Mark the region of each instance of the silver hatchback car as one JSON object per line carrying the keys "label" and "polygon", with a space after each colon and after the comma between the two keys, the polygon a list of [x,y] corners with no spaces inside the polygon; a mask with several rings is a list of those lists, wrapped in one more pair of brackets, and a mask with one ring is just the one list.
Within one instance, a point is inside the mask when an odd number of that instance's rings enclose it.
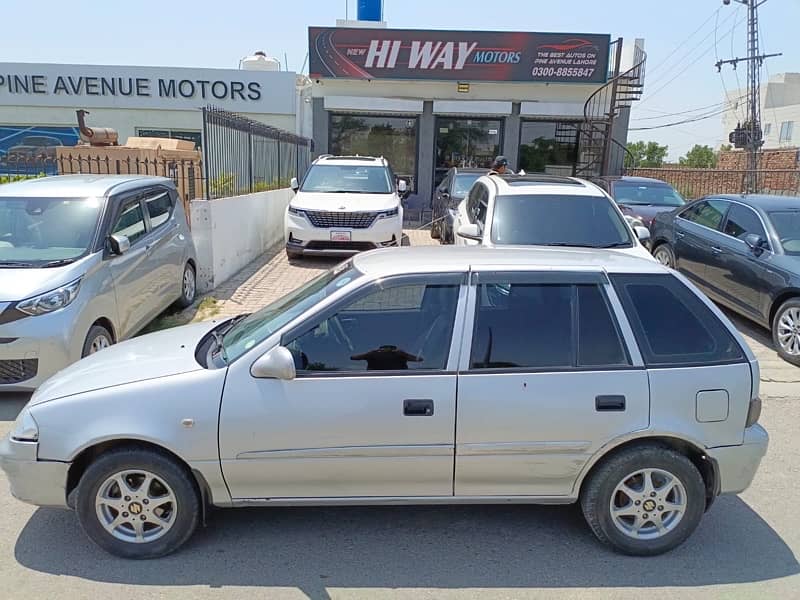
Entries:
{"label": "silver hatchback car", "polygon": [[681,276],[655,262],[604,250],[421,248],[377,250],[355,257],[260,311],[226,321],[202,323],[136,338],[79,362],[45,383],[35,394],[0,447],[0,460],[16,497],[33,504],[74,508],[87,535],[112,554],[133,558],[161,557],[182,545],[202,520],[205,507],[426,503],[579,503],[596,537],[624,553],[648,556],[668,551],[687,539],[717,495],[747,489],[767,448],[768,435],[760,425],[759,366],[750,349],[722,313]]}
{"label": "silver hatchback car", "polygon": [[196,264],[195,251],[183,206],[173,182],[163,177],[76,175],[42,178],[0,186],[0,391],[33,389],[63,367],[116,342],[132,336],[172,303],[187,307],[195,300]]}

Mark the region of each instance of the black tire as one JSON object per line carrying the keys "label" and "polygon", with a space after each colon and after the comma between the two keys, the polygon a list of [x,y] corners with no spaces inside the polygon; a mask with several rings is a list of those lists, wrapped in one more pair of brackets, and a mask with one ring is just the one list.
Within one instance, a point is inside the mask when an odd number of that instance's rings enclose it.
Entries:
{"label": "black tire", "polygon": [[[116,556],[133,559],[148,559],[161,557],[174,552],[188,540],[198,526],[201,513],[201,500],[196,484],[184,468],[173,459],[164,454],[148,449],[122,448],[104,453],[87,468],[80,480],[77,491],[76,510],[79,522],[90,539],[103,549]],[[125,541],[113,536],[101,523],[95,505],[95,499],[101,486],[115,474],[130,470],[144,470],[163,480],[171,489],[176,500],[175,520],[167,531],[155,540],[138,543]]]}
{"label": "black tire", "polygon": [[[665,242],[654,247],[652,251],[653,256],[662,264],[674,269],[676,264],[676,259],[674,251],[670,245]],[[661,255],[664,259],[660,258]]]}
{"label": "black tire", "polygon": [[181,281],[181,295],[176,302],[176,306],[182,309],[187,308],[193,304],[196,298],[197,291],[196,288],[196,272],[194,267],[189,263],[187,263],[182,274]]}
{"label": "black tire", "polygon": [[90,329],[84,342],[82,350],[82,359],[108,346],[113,345],[114,341],[112,334],[104,327],[100,325],[93,325]]}
{"label": "black tire", "polygon": [[[697,527],[705,511],[706,506],[705,485],[700,472],[687,457],[667,447],[651,446],[640,446],[619,452],[598,465],[583,485],[580,502],[586,521],[598,539],[623,554],[639,556],[652,556],[668,552],[683,543]],[[629,475],[643,469],[657,469],[666,471],[679,480],[685,491],[685,512],[672,530],[654,539],[637,539],[625,533],[615,525],[611,512],[611,503],[617,486]],[[663,501],[663,498],[657,497],[654,502]],[[642,508],[647,502],[640,500]],[[639,511],[643,509],[633,507]]]}
{"label": "black tire", "polygon": [[[772,325],[772,332],[773,342],[777,352],[782,359],[796,366],[800,366],[800,353],[796,354],[792,354],[789,350],[782,345],[780,339],[781,329],[783,329],[784,336],[792,330],[787,329],[793,322],[795,326],[800,326],[800,298],[791,298],[783,303],[776,312]],[[786,320],[791,320],[792,323],[786,323]]]}
{"label": "black tire", "polygon": [[286,255],[288,260],[292,260],[301,258],[302,257],[302,253],[286,249]]}

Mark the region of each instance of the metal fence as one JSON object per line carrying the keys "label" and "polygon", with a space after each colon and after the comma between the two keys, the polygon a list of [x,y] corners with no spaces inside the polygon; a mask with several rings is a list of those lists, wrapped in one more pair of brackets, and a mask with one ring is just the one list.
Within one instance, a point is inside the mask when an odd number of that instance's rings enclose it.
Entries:
{"label": "metal fence", "polygon": [[[708,169],[645,168],[627,169],[626,175],[655,178],[665,181],[673,186],[686,198],[693,199],[712,194],[738,194],[745,193],[748,170]],[[794,196],[800,196],[800,170],[795,169],[777,170],[756,170],[758,193]]]}
{"label": "metal fence", "polygon": [[205,107],[203,111],[203,153],[206,184],[206,198],[210,199],[288,187],[292,177],[302,178],[311,162],[313,144],[311,140],[293,134],[214,107]]}

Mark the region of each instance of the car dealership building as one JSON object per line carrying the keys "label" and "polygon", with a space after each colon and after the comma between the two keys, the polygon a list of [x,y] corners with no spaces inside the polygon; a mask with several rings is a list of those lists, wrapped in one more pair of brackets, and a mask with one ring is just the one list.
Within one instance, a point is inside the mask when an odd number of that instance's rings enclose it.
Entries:
{"label": "car dealership building", "polygon": [[598,145],[597,134],[587,122],[587,110],[593,119],[606,120],[609,112],[619,113],[608,128],[615,143],[626,144],[629,104],[643,88],[642,74],[615,97],[621,110],[612,111],[613,78],[644,59],[642,39],[629,44],[611,40],[609,35],[387,29],[380,23],[348,22],[349,27],[309,28],[309,76],[313,82],[313,134],[317,153],[383,155],[389,159],[397,175],[411,177],[418,202],[423,206],[451,166],[488,168],[495,155],[504,154],[514,169],[569,175],[592,175],[619,169],[622,155],[603,166],[588,156],[590,144]]}

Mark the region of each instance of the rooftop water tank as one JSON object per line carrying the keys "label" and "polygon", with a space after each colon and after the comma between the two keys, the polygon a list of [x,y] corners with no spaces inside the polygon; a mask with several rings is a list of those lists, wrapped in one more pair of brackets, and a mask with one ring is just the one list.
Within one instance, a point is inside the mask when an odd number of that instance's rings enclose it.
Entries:
{"label": "rooftop water tank", "polygon": [[280,61],[276,58],[267,56],[263,51],[258,51],[251,55],[244,58],[240,61],[240,69],[244,70],[263,71],[281,71],[281,66]]}
{"label": "rooftop water tank", "polygon": [[357,9],[357,19],[360,21],[370,21],[381,22],[383,19],[383,0],[358,0]]}

